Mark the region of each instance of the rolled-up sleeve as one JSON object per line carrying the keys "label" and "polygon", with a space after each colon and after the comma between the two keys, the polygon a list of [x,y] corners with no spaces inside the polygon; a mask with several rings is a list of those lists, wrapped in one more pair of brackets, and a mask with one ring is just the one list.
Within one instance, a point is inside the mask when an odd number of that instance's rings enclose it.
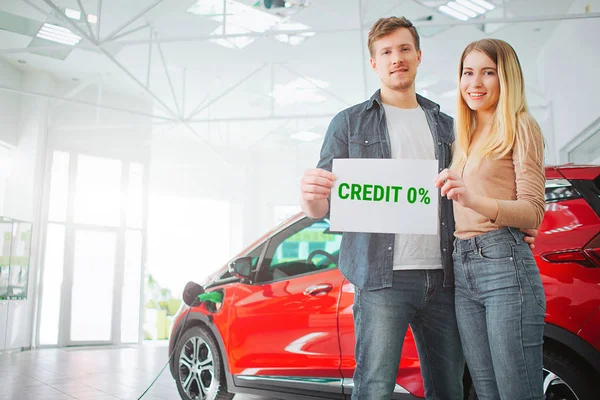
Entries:
{"label": "rolled-up sleeve", "polygon": [[531,139],[528,148],[524,150],[525,155],[521,155],[518,149],[513,150],[513,161],[516,183],[516,200],[498,200],[498,213],[495,223],[502,226],[509,226],[522,229],[537,229],[543,220],[545,208],[545,178],[543,156],[543,138],[536,123],[533,131],[528,133]]}

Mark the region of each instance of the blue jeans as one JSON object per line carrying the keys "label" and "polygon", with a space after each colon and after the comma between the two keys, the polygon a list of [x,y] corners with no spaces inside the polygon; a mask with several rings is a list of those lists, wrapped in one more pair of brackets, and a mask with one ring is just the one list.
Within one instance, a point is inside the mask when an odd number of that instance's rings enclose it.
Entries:
{"label": "blue jeans", "polygon": [[404,338],[409,324],[412,328],[420,360],[426,398],[432,400],[461,400],[463,396],[462,380],[464,369],[464,361],[455,317],[454,296],[454,288],[443,287],[443,270],[407,270],[393,272],[393,283],[391,287],[375,290],[355,289],[355,299],[353,308],[356,340],[355,357],[357,363],[354,376],[353,400],[389,400],[394,390]]}
{"label": "blue jeans", "polygon": [[528,245],[523,240],[524,234],[513,228],[504,228],[467,239],[456,239],[453,256],[455,273],[456,313],[463,349],[476,392],[480,400],[543,400],[543,355],[542,351],[545,310],[545,296],[539,272]]}

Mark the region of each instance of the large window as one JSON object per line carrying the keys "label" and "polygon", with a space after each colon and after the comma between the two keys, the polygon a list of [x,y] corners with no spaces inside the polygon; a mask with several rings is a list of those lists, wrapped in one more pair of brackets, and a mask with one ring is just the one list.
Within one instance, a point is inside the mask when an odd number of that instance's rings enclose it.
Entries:
{"label": "large window", "polygon": [[578,164],[600,164],[600,118],[599,118],[589,126],[566,146],[565,146],[561,152],[567,155],[567,162]]}

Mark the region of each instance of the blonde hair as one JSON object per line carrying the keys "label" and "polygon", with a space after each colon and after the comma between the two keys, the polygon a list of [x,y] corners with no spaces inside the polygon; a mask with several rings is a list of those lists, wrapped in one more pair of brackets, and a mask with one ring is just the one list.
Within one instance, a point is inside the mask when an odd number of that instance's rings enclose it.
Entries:
{"label": "blonde hair", "polygon": [[489,134],[483,140],[483,145],[475,149],[470,149],[473,134],[477,124],[475,111],[471,110],[458,90],[457,113],[455,121],[456,141],[454,148],[452,166],[465,166],[469,157],[469,169],[477,166],[484,158],[501,159],[514,149],[520,156],[520,165],[522,169],[524,156],[529,150],[530,146],[534,146],[539,163],[543,158],[543,149],[538,145],[542,136],[540,127],[529,111],[526,103],[524,79],[520,63],[517,54],[509,44],[501,40],[495,39],[483,39],[469,44],[462,53],[459,69],[459,88],[465,57],[473,51],[479,51],[485,54],[497,65],[500,93]]}
{"label": "blonde hair", "polygon": [[393,32],[400,28],[405,28],[409,30],[414,40],[416,50],[420,51],[420,39],[417,31],[412,22],[404,17],[389,17],[387,18],[381,18],[377,20],[371,28],[368,35],[368,47],[371,58],[374,58],[374,42],[380,38]]}

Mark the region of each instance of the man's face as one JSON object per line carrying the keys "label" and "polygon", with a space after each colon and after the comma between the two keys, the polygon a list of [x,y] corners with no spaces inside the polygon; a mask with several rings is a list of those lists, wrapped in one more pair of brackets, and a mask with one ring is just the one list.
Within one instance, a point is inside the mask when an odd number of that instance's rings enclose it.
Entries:
{"label": "man's face", "polygon": [[400,28],[387,35],[380,38],[373,43],[374,54],[370,61],[372,67],[379,77],[382,84],[392,90],[401,91],[405,91],[413,88],[414,82],[419,64],[421,60],[421,51],[416,50],[414,39],[410,32],[407,28]]}

